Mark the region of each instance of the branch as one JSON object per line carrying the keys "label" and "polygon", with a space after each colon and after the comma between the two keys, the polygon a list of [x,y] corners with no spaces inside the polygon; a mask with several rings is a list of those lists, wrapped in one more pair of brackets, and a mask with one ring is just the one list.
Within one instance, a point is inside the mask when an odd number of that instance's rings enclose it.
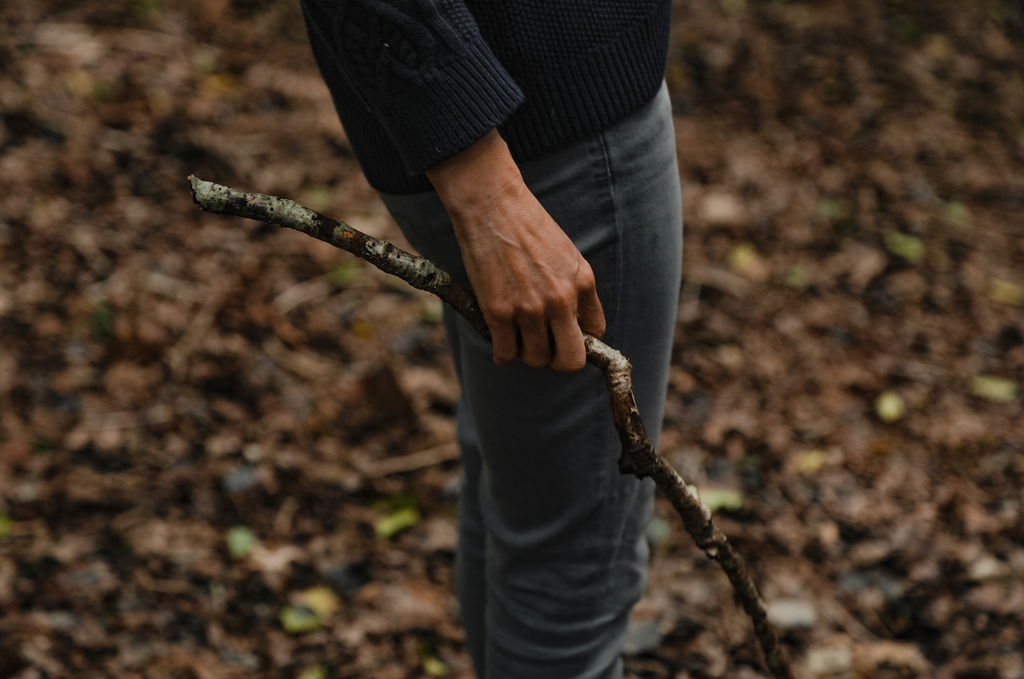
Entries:
{"label": "branch", "polygon": [[[603,371],[610,396],[613,419],[623,450],[618,462],[620,472],[642,478],[651,477],[682,518],[686,530],[710,559],[717,561],[727,575],[744,609],[751,618],[769,670],[778,679],[793,679],[793,674],[775,631],[767,621],[767,607],[746,570],[741,559],[724,534],[713,523],[710,509],[701,502],[696,488],[686,483],[653,446],[645,430],[632,391],[630,362],[621,353],[588,334],[583,334],[588,361]],[[485,338],[491,338],[482,313],[472,293],[425,258],[412,254],[287,199],[256,193],[249,193],[209,182],[190,175],[193,199],[206,212],[249,218],[297,230],[343,249],[404,280],[414,287],[435,294],[469,321],[473,328]]]}

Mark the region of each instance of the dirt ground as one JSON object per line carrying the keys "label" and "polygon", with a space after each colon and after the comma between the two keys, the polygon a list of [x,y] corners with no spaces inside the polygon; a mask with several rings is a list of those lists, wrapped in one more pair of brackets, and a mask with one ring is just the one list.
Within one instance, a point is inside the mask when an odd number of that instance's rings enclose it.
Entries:
{"label": "dirt ground", "polygon": [[[0,9],[0,677],[184,679],[471,676],[451,590],[459,471],[452,416],[457,390],[435,301],[302,234],[201,213],[190,200],[186,175],[293,198],[373,234],[402,240],[362,176],[308,51],[296,1],[226,0],[5,0]],[[716,519],[746,557],[801,677],[1024,678],[1024,421],[1019,387],[1024,377],[1024,3],[1020,0],[678,1],[667,77],[674,104],[686,219],[685,270],[662,452],[717,506]],[[668,506],[660,501],[648,535],[654,547],[648,593],[637,609],[626,670],[636,678],[764,677],[752,632],[719,569],[695,549]]]}

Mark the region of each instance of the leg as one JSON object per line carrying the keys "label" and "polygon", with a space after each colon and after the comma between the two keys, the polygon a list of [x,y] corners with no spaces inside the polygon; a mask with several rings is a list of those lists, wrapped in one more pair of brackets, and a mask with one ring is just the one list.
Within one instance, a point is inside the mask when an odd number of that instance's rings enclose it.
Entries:
{"label": "leg", "polygon": [[[516,365],[501,369],[492,364],[490,348],[460,319],[448,318],[447,323],[463,390],[459,426],[468,477],[460,517],[459,587],[468,641],[479,676],[488,679],[621,677],[619,650],[632,607],[643,591],[647,555],[644,530],[653,503],[653,485],[618,475],[615,463],[619,450],[601,377],[592,367],[570,375]],[[605,340],[629,356],[634,365],[634,389],[649,430],[656,436],[661,422],[679,284],[681,216],[670,111],[664,92],[647,108],[603,134],[541,159],[522,163],[523,174],[534,193],[582,251],[594,269],[609,326]],[[416,248],[455,275],[464,275],[458,250],[436,197],[384,197]]]}

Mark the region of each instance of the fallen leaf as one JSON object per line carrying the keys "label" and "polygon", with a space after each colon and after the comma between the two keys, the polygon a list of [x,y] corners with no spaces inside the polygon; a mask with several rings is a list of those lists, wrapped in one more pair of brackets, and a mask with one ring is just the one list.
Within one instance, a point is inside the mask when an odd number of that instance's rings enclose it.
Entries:
{"label": "fallen leaf", "polygon": [[318,665],[306,669],[299,674],[296,679],[327,679],[327,675],[326,668],[322,665]]}
{"label": "fallen leaf", "polygon": [[753,245],[749,243],[742,243],[731,249],[728,255],[728,262],[731,269],[738,272],[746,270],[757,260],[758,254]]}
{"label": "fallen leaf", "polygon": [[303,551],[295,545],[286,545],[276,548],[267,548],[257,542],[252,548],[250,559],[257,568],[265,573],[281,573],[290,563],[299,559],[303,556]]}
{"label": "fallen leaf", "polygon": [[419,510],[415,507],[404,507],[394,511],[378,520],[374,526],[377,536],[383,539],[389,539],[404,530],[416,524],[420,518]]}
{"label": "fallen leaf", "polygon": [[805,268],[798,266],[790,266],[785,273],[785,281],[788,286],[796,289],[801,290],[809,286],[811,281],[810,276]]}
{"label": "fallen leaf", "polygon": [[425,641],[420,640],[417,644],[417,650],[422,666],[424,673],[430,676],[443,676],[448,673],[448,668],[443,662],[436,658],[429,644]]}
{"label": "fallen leaf", "polygon": [[916,237],[897,231],[890,231],[885,236],[885,244],[887,249],[892,253],[903,258],[909,262],[914,263],[920,262],[923,257],[924,251],[924,246],[922,241]]}
{"label": "fallen leaf", "polygon": [[743,496],[741,492],[727,489],[704,487],[698,489],[701,501],[712,511],[723,510],[736,510],[741,508],[743,504]]}
{"label": "fallen leaf", "polygon": [[337,288],[343,288],[348,286],[358,278],[364,269],[361,259],[353,258],[346,258],[340,262],[334,270],[329,275],[329,282]]}
{"label": "fallen leaf", "polygon": [[315,586],[304,591],[295,598],[298,605],[304,606],[314,611],[319,621],[322,623],[328,619],[339,607],[340,603],[338,597],[329,587],[323,586]]}
{"label": "fallen leaf", "polygon": [[827,460],[828,456],[828,452],[818,449],[799,453],[794,456],[793,463],[795,469],[800,473],[810,475],[820,470]]}
{"label": "fallen leaf", "polygon": [[254,547],[259,542],[252,530],[245,526],[235,526],[229,529],[226,539],[229,551],[232,557],[236,559],[244,558],[250,555]]}
{"label": "fallen leaf", "polygon": [[1012,381],[1001,378],[990,376],[979,375],[974,378],[971,384],[970,390],[972,395],[999,403],[1004,403],[1012,401],[1017,397],[1018,389],[1017,385]]}
{"label": "fallen leaf", "polygon": [[307,606],[289,606],[282,609],[280,616],[280,621],[284,629],[291,634],[299,634],[316,630],[320,627],[320,622],[316,612]]}
{"label": "fallen leaf", "polygon": [[1024,286],[1009,281],[997,279],[993,279],[990,283],[989,290],[989,298],[995,302],[1015,306],[1020,306],[1024,300]]}
{"label": "fallen leaf", "polygon": [[945,204],[943,211],[945,219],[958,226],[966,226],[970,219],[970,212],[966,205],[958,201],[950,201]]}
{"label": "fallen leaf", "polygon": [[891,423],[897,421],[903,417],[906,410],[904,402],[901,396],[893,390],[888,390],[881,393],[876,400],[875,409],[879,419],[886,423]]}

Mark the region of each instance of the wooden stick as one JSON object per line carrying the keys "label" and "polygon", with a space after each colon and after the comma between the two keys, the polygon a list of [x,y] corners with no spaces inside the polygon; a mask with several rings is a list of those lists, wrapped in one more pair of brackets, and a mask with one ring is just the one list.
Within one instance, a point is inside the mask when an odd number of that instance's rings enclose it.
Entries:
{"label": "wooden stick", "polygon": [[[701,502],[696,488],[684,481],[652,444],[645,430],[632,390],[630,363],[625,356],[592,336],[583,334],[588,362],[602,370],[610,396],[613,419],[623,450],[618,462],[620,472],[642,478],[651,477],[681,516],[686,530],[708,557],[719,563],[729,579],[744,609],[750,617],[770,671],[776,679],[795,679],[777,634],[767,620],[767,607],[746,570],[740,557],[726,537],[713,523],[711,510]],[[435,294],[459,313],[485,338],[491,338],[482,313],[472,293],[425,258],[412,254],[290,200],[264,194],[245,192],[190,176],[193,199],[203,210],[213,213],[243,217],[294,229],[343,249],[404,280],[414,287]]]}

